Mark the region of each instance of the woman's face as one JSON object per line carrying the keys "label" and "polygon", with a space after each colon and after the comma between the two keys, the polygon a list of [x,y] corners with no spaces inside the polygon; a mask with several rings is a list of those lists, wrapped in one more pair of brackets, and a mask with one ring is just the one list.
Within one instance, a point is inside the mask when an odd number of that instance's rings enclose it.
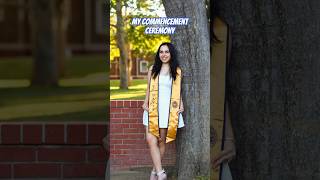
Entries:
{"label": "woman's face", "polygon": [[160,59],[162,62],[163,63],[169,63],[169,62],[171,58],[170,52],[168,46],[166,45],[162,45],[160,48],[159,55]]}

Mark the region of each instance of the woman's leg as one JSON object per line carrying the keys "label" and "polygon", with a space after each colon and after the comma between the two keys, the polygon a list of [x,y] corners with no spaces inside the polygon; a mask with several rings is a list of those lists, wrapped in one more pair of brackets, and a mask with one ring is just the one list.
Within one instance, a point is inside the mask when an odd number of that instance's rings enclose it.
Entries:
{"label": "woman's leg", "polygon": [[158,172],[162,170],[161,159],[160,150],[158,144],[158,140],[155,136],[148,132],[148,128],[146,128],[146,139],[149,146],[150,152],[154,166],[155,170]]}
{"label": "woman's leg", "polygon": [[[159,144],[160,153],[161,161],[164,156],[165,150],[165,143],[164,141],[166,137],[167,129],[165,128],[160,128],[160,134],[161,140],[158,142]],[[153,171],[156,171],[156,169],[157,168],[153,167]]]}
{"label": "woman's leg", "polygon": [[165,142],[167,133],[167,129],[165,128],[160,128],[160,133],[161,141],[160,139],[159,144],[161,159],[164,157],[165,149]]}

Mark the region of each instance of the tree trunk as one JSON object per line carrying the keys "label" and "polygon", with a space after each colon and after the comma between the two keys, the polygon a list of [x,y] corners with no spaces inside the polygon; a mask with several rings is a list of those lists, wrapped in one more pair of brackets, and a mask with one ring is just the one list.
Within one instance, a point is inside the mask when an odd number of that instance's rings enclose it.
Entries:
{"label": "tree trunk", "polygon": [[53,18],[54,14],[53,9],[53,5],[54,1],[40,0],[30,0],[30,19],[32,31],[33,49],[34,62],[33,71],[33,75],[31,83],[32,86],[58,86],[58,80],[57,65],[55,61],[55,50],[54,37]]}
{"label": "tree trunk", "polygon": [[231,108],[232,121],[235,133],[237,153],[235,161],[231,164],[234,177],[238,180],[282,180],[286,179],[295,180],[305,180],[320,179],[320,158],[319,154],[320,144],[320,125],[319,121],[320,95],[320,43],[320,16],[319,12],[320,4],[318,0],[270,1],[254,0],[250,1],[232,0],[215,0],[215,11],[229,24],[232,31],[232,51],[228,77],[228,95]]}
{"label": "tree trunk", "polygon": [[59,77],[64,77],[65,75],[65,61],[66,57],[67,39],[67,29],[69,17],[69,9],[71,1],[69,0],[56,0],[55,3],[55,29],[56,39],[55,37],[56,43],[56,51],[57,49],[56,56],[56,61],[58,65],[58,73]]}
{"label": "tree trunk", "polygon": [[128,86],[132,85],[132,79],[133,81],[132,75],[132,71],[133,61],[132,56],[130,43],[127,42],[126,48],[127,46],[128,61],[127,70],[128,76],[127,74],[128,80]]}
{"label": "tree trunk", "polygon": [[117,22],[116,26],[117,32],[117,45],[120,51],[120,61],[119,59],[120,65],[120,89],[128,89],[128,77],[127,72],[128,56],[125,39],[126,39],[126,35],[123,28],[124,28],[124,25],[122,13],[122,0],[117,0],[116,3],[116,8]]}
{"label": "tree trunk", "polygon": [[209,96],[210,78],[210,54],[208,25],[205,4],[204,0],[199,1],[187,0],[183,1],[179,0],[164,0],[163,2],[167,17],[189,17],[190,21],[188,27],[177,27],[175,34],[171,36],[172,41],[175,45],[178,52],[178,59],[181,65],[183,72],[182,92],[185,109],[184,116],[186,124],[186,127],[181,130],[179,130],[177,140],[177,156],[178,178],[180,180],[185,180],[192,179],[198,176],[209,176],[210,162],[210,143],[209,138],[210,114],[210,101]]}

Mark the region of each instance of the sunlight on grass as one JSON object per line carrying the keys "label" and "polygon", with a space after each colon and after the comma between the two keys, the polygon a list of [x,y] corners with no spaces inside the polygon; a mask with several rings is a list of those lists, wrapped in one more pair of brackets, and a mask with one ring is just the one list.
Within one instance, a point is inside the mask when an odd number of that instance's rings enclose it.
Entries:
{"label": "sunlight on grass", "polygon": [[129,90],[120,90],[119,87],[119,80],[111,80],[110,83],[110,100],[123,100],[127,99],[134,100],[142,100],[144,99],[147,87],[147,80],[133,80],[132,83],[134,85],[129,86]]}
{"label": "sunlight on grass", "polygon": [[63,79],[59,81],[59,85],[64,87],[71,86],[83,86],[100,85],[106,85],[107,87],[108,79],[108,74],[103,72],[99,73],[90,74],[84,77],[78,78],[71,78]]}
{"label": "sunlight on grass", "polygon": [[15,80],[7,79],[0,79],[0,88],[11,88],[26,87],[30,86],[30,80],[24,79]]}
{"label": "sunlight on grass", "polygon": [[18,118],[26,118],[30,117],[43,116],[58,115],[68,113],[84,111],[91,109],[97,108],[98,107],[105,106],[105,102],[100,100],[95,100],[97,101],[83,101],[61,102],[39,103],[28,104],[11,106],[0,108],[0,120],[8,120]]}

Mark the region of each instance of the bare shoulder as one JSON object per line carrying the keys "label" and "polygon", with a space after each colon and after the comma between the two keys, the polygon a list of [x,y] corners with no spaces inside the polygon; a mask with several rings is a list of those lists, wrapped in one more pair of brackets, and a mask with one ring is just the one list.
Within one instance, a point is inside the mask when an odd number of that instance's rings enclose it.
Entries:
{"label": "bare shoulder", "polygon": [[153,66],[152,64],[149,68],[149,71],[152,71],[153,67]]}
{"label": "bare shoulder", "polygon": [[183,74],[182,73],[182,69],[179,67],[177,67],[177,70],[176,70],[179,75]]}

